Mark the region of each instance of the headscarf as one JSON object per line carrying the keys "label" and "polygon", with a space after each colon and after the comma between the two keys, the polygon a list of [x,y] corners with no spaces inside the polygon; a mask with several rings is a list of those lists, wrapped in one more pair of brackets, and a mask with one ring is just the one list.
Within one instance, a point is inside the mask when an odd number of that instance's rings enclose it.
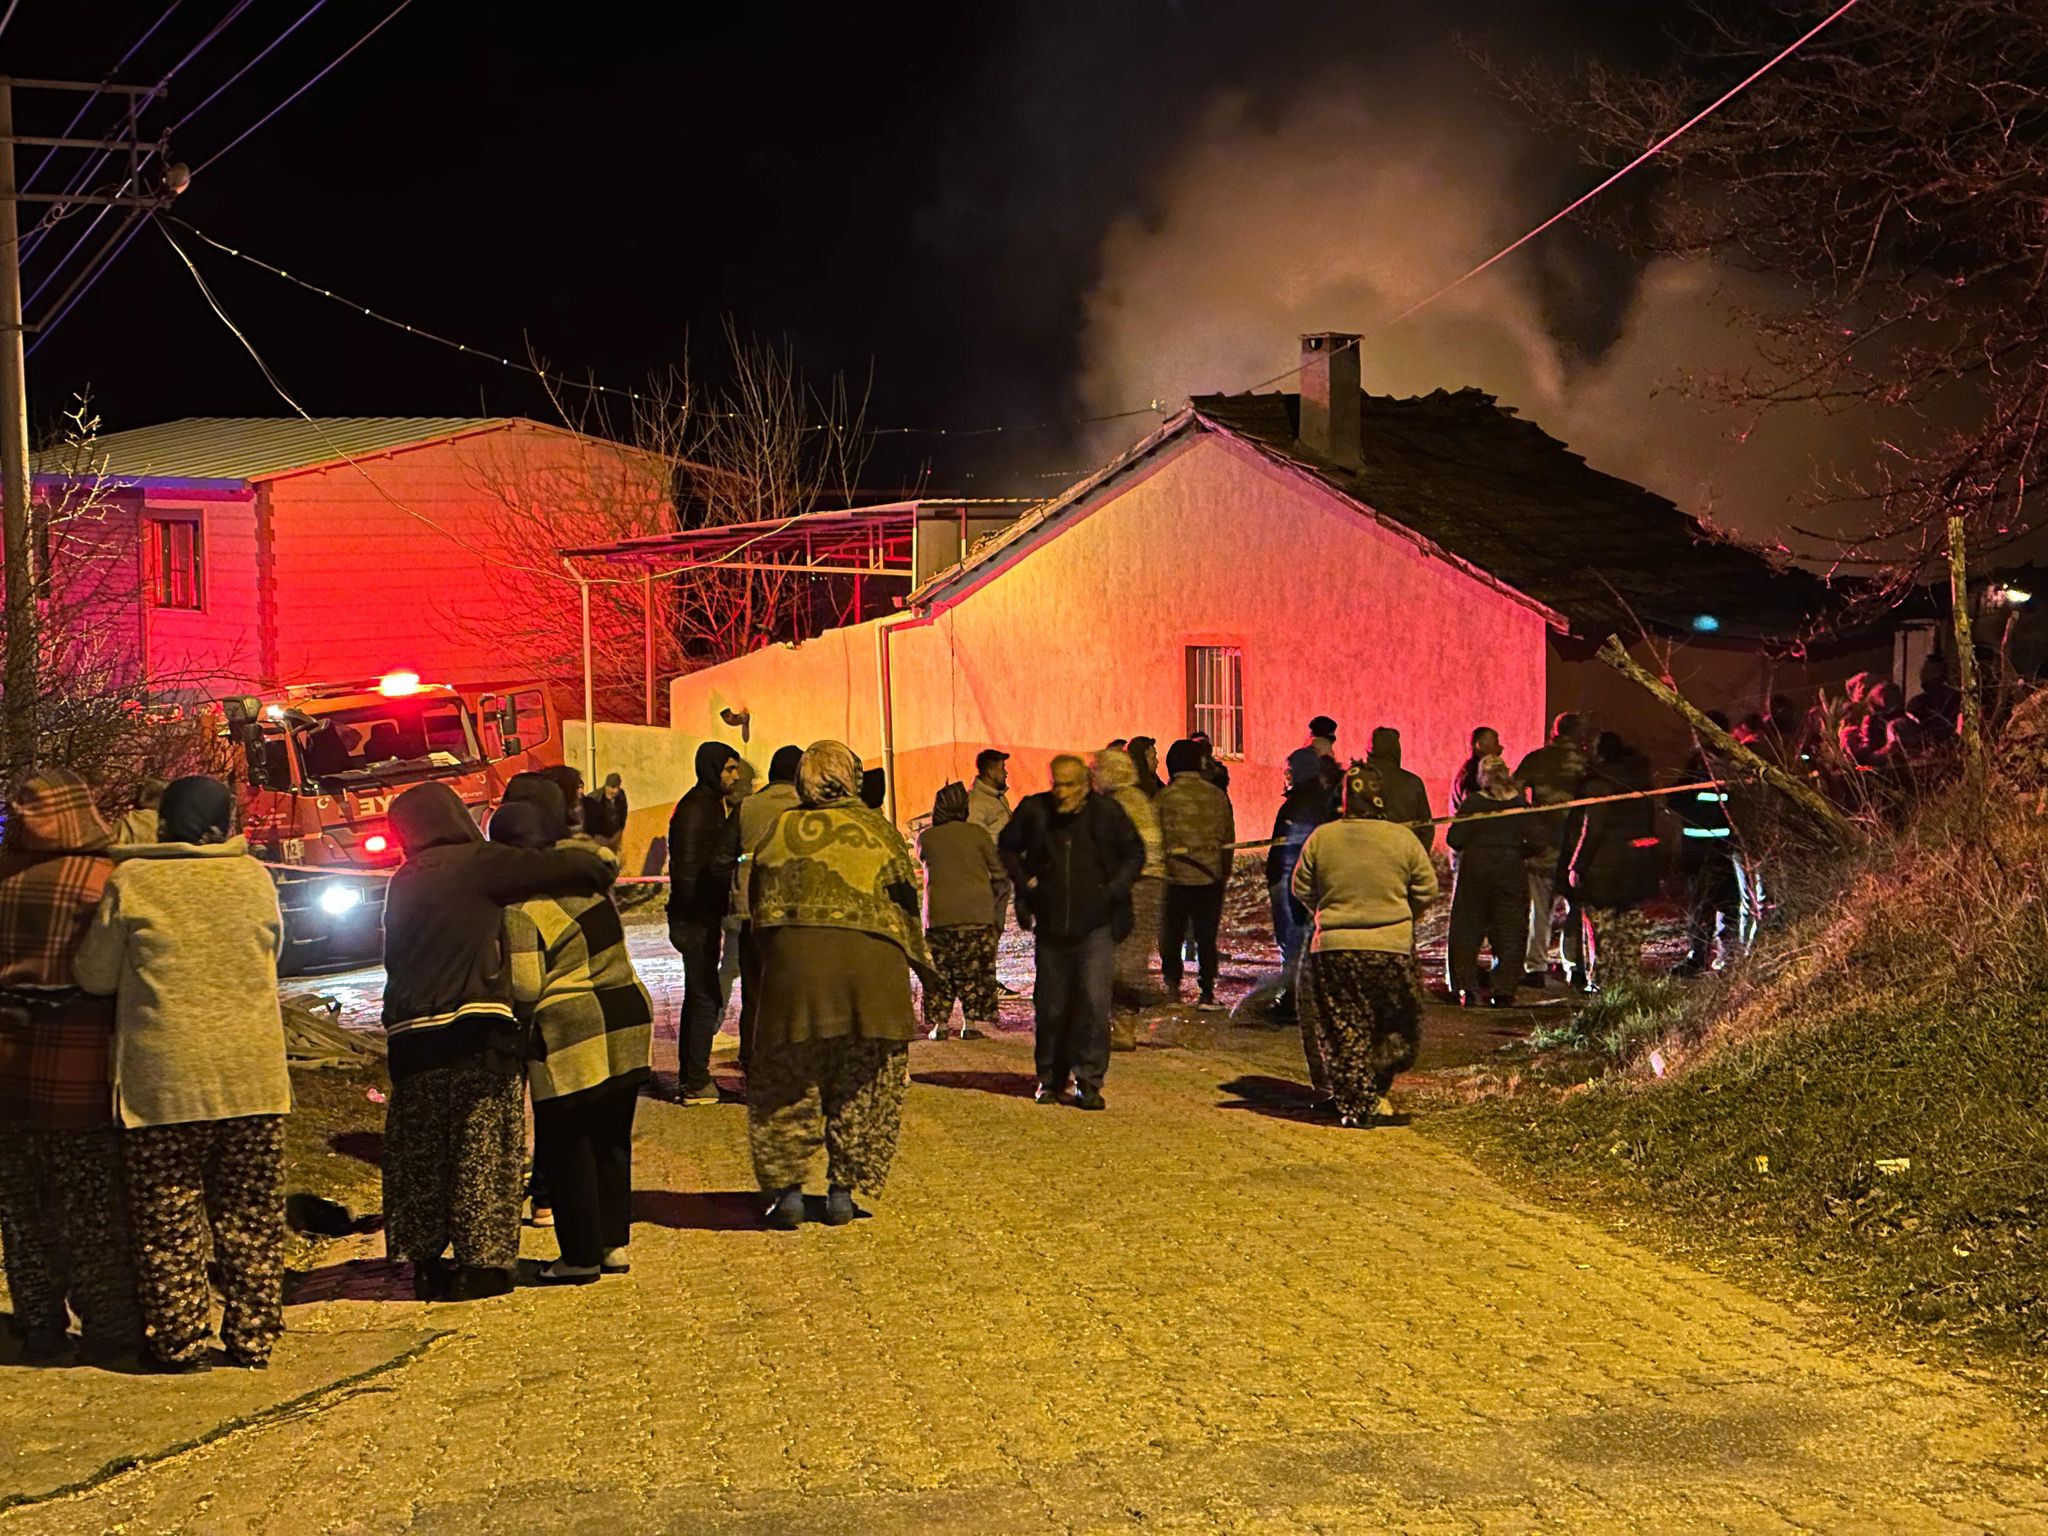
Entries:
{"label": "headscarf", "polygon": [[855,798],[847,779],[857,786],[858,762],[842,743],[819,742],[805,753],[798,784],[806,803],[779,816],[754,854],[749,913],[756,931],[783,926],[834,928],[868,933],[897,945],[929,985],[933,978],[919,911],[918,870],[896,827]]}
{"label": "headscarf", "polygon": [[[530,807],[537,816],[540,829],[548,835],[545,842],[535,846],[548,846],[568,836],[569,823],[566,798],[561,783],[553,775],[542,772],[521,772],[508,781],[501,806],[519,804]],[[495,814],[492,819],[491,841],[510,841],[497,835]]]}
{"label": "headscarf", "polygon": [[1521,789],[1503,756],[1496,754],[1482,758],[1478,768],[1479,791],[1489,798],[1506,801],[1520,798]]}
{"label": "headscarf", "polygon": [[[4,850],[0,850],[0,985],[68,988],[72,981],[72,958],[92,919],[113,866],[108,850],[113,837],[98,811],[88,783],[79,775],[63,769],[47,769],[23,781],[10,798]],[[0,1078],[7,1077],[4,1033],[0,1033]]]}
{"label": "headscarf", "polygon": [[1345,774],[1343,815],[1348,819],[1384,819],[1386,815],[1385,791],[1381,775],[1377,769],[1364,762],[1354,762]]}
{"label": "headscarf", "polygon": [[414,785],[393,799],[388,813],[390,825],[408,859],[434,847],[480,842],[483,836],[455,791],[445,782],[436,781]]}
{"label": "headscarf", "polygon": [[1138,769],[1126,749],[1106,748],[1094,755],[1093,774],[1096,787],[1102,793],[1114,796],[1117,790],[1135,787],[1138,782]]}
{"label": "headscarf", "polygon": [[159,828],[162,841],[195,844],[224,839],[232,828],[235,799],[233,791],[220,780],[205,775],[192,775],[179,778],[166,786],[159,810]]}
{"label": "headscarf", "polygon": [[804,752],[799,764],[796,781],[802,803],[808,807],[825,807],[843,800],[857,799],[863,786],[863,771],[860,761],[847,745],[826,738],[814,743]]}
{"label": "headscarf", "polygon": [[1157,771],[1157,740],[1148,736],[1134,736],[1129,741],[1127,749],[1137,773],[1137,787],[1149,798],[1155,796],[1164,787]]}
{"label": "headscarf", "polygon": [[970,806],[967,789],[960,782],[954,781],[942,786],[935,796],[932,815],[932,825],[939,825],[951,822],[964,821],[968,818]]}
{"label": "headscarf", "polygon": [[489,838],[491,842],[519,848],[538,849],[550,847],[558,838],[550,835],[554,830],[543,807],[537,801],[506,799],[490,817]]}
{"label": "headscarf", "polygon": [[1183,739],[1175,742],[1168,750],[1166,762],[1168,780],[1185,773],[1201,773],[1207,757],[1200,744],[1190,739]]}

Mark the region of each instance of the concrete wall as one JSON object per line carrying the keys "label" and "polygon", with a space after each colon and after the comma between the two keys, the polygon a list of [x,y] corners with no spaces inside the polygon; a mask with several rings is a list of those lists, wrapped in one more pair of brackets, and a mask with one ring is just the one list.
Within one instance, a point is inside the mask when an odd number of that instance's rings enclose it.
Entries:
{"label": "concrete wall", "polygon": [[[1226,440],[1203,434],[1161,454],[1147,471],[1040,539],[932,618],[894,623],[887,642],[893,683],[898,821],[924,814],[944,781],[971,778],[976,751],[990,744],[1011,752],[1014,791],[1043,789],[1051,755],[1095,749],[1114,736],[1155,735],[1163,747],[1189,730],[1185,647],[1235,644],[1243,649],[1246,753],[1231,764],[1233,798],[1246,836],[1270,826],[1287,753],[1306,742],[1306,721],[1323,712],[1340,721],[1340,752],[1362,754],[1375,724],[1399,726],[1411,765],[1441,804],[1476,723],[1496,725],[1515,752],[1539,741],[1545,706],[1545,620],[1526,604],[1425,553],[1409,538],[1374,523],[1330,493]],[[719,711],[750,711],[748,754],[763,761],[781,742],[839,737],[874,765],[881,760],[877,621],[674,679],[670,717],[679,737],[743,742]]]}
{"label": "concrete wall", "polygon": [[595,735],[596,769],[587,761],[585,724],[581,719],[563,721],[564,761],[583,772],[587,788],[594,788],[608,773],[619,772],[628,799],[629,822],[622,845],[622,867],[626,874],[664,873],[667,822],[676,801],[694,784],[694,755],[698,740],[665,728],[598,723]]}

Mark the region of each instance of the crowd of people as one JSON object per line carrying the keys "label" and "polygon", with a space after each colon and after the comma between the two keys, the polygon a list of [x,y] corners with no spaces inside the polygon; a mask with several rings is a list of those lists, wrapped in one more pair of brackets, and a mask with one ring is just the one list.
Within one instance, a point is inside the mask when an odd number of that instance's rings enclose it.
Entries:
{"label": "crowd of people", "polygon": [[[1205,737],[1116,739],[1092,757],[1053,757],[1047,787],[1012,804],[1008,753],[982,750],[972,782],[943,785],[913,846],[880,810],[880,778],[835,740],[777,749],[760,788],[734,748],[707,742],[668,824],[668,933],[683,962],[677,1098],[686,1106],[720,1102],[711,1049],[736,984],[748,1140],[768,1225],[789,1230],[813,1218],[803,1190],[822,1151],[827,1225],[848,1224],[888,1180],[915,1039],[988,1035],[1000,1009],[999,941],[1012,920],[1033,939],[1036,1103],[1100,1111],[1113,1052],[1136,1048],[1135,1014],[1170,999],[1216,1011],[1223,905],[1240,853],[1258,848],[1282,966],[1271,1015],[1300,1025],[1309,1075],[1342,1125],[1371,1126],[1418,1046],[1425,986],[1415,947],[1418,919],[1440,897],[1435,829],[1445,822],[1451,876],[1445,987],[1458,1004],[1508,1006],[1526,986],[1615,986],[1641,973],[1645,904],[1658,889],[1664,854],[1647,758],[1568,713],[1512,768],[1497,731],[1475,729],[1442,818],[1386,725],[1347,763],[1334,720],[1318,715],[1292,755],[1269,839],[1240,841],[1224,764]],[[0,1225],[16,1326],[32,1359],[80,1352],[175,1373],[207,1367],[214,1275],[228,1361],[260,1369],[282,1330],[284,1118],[292,1105],[277,984],[282,928],[274,883],[238,834],[234,792],[207,776],[143,784],[114,825],[78,776],[50,769],[16,786],[0,851]],[[653,1004],[635,972],[613,891],[628,805],[617,774],[587,796],[573,768],[515,775],[484,829],[447,783],[416,784],[393,799],[388,819],[403,854],[385,900],[385,1025],[391,1083],[384,1137],[384,1218],[390,1255],[409,1262],[420,1298],[469,1301],[511,1289],[526,1202],[559,1239],[539,1283],[584,1285],[629,1269],[633,1122],[652,1075]],[[1813,773],[1924,761],[1954,736],[1961,701],[1935,662],[1910,701],[1889,683],[1853,683],[1843,700],[1801,713],[1784,700],[1731,728],[1736,743]],[[1750,942],[1764,900],[1732,819],[1726,767],[1704,750],[1656,794],[1675,813],[1691,921],[1687,975]]]}

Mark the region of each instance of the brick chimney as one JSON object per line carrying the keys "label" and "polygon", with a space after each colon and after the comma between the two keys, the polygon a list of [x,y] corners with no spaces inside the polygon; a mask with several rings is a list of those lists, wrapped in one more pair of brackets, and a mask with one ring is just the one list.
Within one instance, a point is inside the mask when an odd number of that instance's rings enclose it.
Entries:
{"label": "brick chimney", "polygon": [[1330,332],[1304,334],[1301,339],[1299,443],[1344,468],[1362,468],[1359,335]]}

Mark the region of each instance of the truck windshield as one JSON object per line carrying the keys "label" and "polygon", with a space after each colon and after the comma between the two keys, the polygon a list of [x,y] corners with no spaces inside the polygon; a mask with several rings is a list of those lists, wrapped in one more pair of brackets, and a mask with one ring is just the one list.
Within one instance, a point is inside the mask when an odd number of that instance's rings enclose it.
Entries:
{"label": "truck windshield", "polygon": [[471,763],[478,758],[467,712],[457,699],[396,699],[320,716],[315,725],[295,732],[306,775],[316,779],[425,763]]}

